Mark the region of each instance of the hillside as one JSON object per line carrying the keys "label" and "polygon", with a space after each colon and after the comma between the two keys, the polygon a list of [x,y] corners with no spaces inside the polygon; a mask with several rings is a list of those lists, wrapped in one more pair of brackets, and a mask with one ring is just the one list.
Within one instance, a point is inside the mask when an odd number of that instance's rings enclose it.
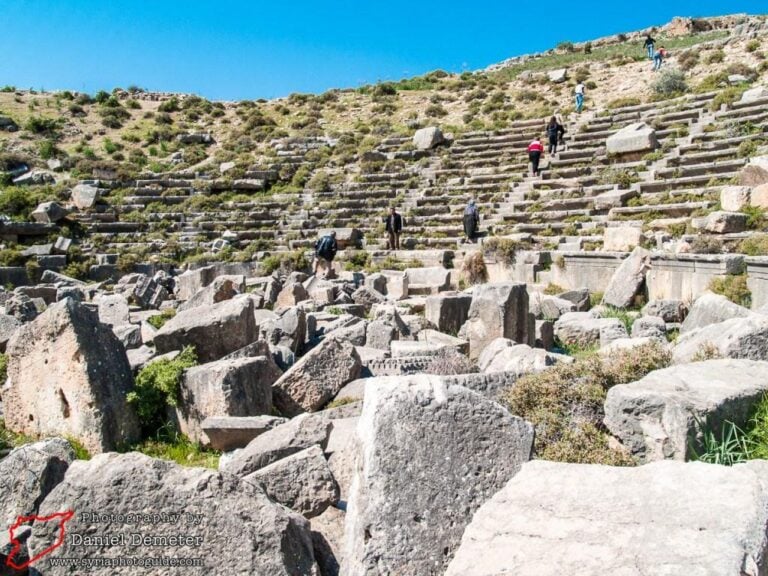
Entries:
{"label": "hillside", "polygon": [[[195,96],[148,93],[136,88],[89,96],[70,92],[40,93],[5,88],[0,94],[0,114],[21,128],[16,132],[0,131],[2,165],[16,176],[24,166],[45,173],[46,186],[9,186],[11,175],[7,176],[0,209],[14,220],[25,220],[40,200],[70,201],[70,190],[79,180],[98,179],[103,190],[94,207],[74,211],[63,231],[75,236],[84,256],[102,252],[125,254],[126,262],[157,259],[175,262],[249,258],[259,250],[297,248],[310,243],[321,228],[338,227],[359,229],[369,249],[381,243],[380,215],[391,202],[401,203],[409,224],[410,247],[452,247],[460,230],[457,217],[444,211],[441,200],[450,197],[450,211],[455,213],[470,196],[478,196],[484,213],[483,232],[491,236],[534,230],[514,224],[523,217],[513,215],[539,206],[519,200],[537,201],[526,176],[524,145],[554,112],[563,116],[568,132],[568,149],[549,163],[544,179],[590,174],[593,183],[649,179],[649,173],[637,164],[616,168],[577,149],[594,144],[598,153],[604,134],[621,125],[626,113],[651,118],[666,136],[653,167],[666,168],[665,155],[691,143],[692,131],[734,129],[731,122],[717,122],[711,113],[738,99],[743,91],[764,81],[768,72],[763,18],[728,17],[708,20],[676,20],[653,33],[672,54],[664,68],[684,71],[685,84],[660,93],[653,89],[657,78],[642,50],[642,31],[575,45],[565,42],[547,53],[510,60],[481,72],[454,75],[437,71],[418,78],[315,95],[297,94],[271,101],[210,102]],[[598,248],[596,234],[577,224],[580,214],[568,214],[565,220],[546,216],[550,247],[568,239],[555,237],[567,223],[567,236],[589,235],[582,248]],[[455,146],[415,152],[409,138],[418,127],[437,125],[455,141]],[[572,91],[579,80],[588,86],[585,114],[573,115]],[[228,230],[232,246],[213,258],[210,244]],[[16,237],[25,244],[55,231],[30,229]],[[567,67],[567,81],[554,83],[547,73]],[[69,271],[82,275],[92,261],[86,257]],[[676,118],[672,112],[697,107],[702,113]],[[19,263],[12,242],[5,263]],[[748,129],[761,129],[755,121]]]}

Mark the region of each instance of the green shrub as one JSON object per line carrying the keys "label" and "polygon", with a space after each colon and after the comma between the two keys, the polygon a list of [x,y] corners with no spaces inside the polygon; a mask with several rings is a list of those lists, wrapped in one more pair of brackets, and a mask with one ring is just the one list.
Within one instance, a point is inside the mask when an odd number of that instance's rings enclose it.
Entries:
{"label": "green shrub", "polygon": [[723,50],[716,50],[707,56],[706,61],[707,64],[711,64],[722,63],[725,57],[725,54]]}
{"label": "green shrub", "polygon": [[755,155],[759,148],[757,141],[753,140],[746,140],[741,142],[737,150],[738,157],[743,158],[749,158]]}
{"label": "green shrub", "polygon": [[156,329],[158,330],[169,320],[176,316],[176,309],[169,308],[164,310],[159,314],[151,316],[147,318],[147,322]]}
{"label": "green shrub", "polygon": [[262,274],[269,275],[281,268],[288,272],[305,270],[309,269],[310,263],[306,251],[297,251],[270,255],[261,261]]}
{"label": "green shrub", "polygon": [[752,53],[756,51],[760,48],[761,44],[759,40],[753,39],[746,44],[745,49],[748,53]]}
{"label": "green shrub", "polygon": [[740,244],[738,250],[739,252],[749,256],[763,256],[768,255],[768,234],[761,234],[757,235],[754,235],[744,239]]}
{"label": "green shrub", "polygon": [[103,90],[99,90],[95,95],[93,99],[96,103],[102,104],[109,100],[111,96],[109,93]]}
{"label": "green shrub", "polygon": [[629,189],[633,183],[639,182],[640,178],[636,171],[625,169],[609,169],[602,174],[600,178],[600,183],[617,185],[621,189]]}
{"label": "green shrub", "polygon": [[762,229],[765,225],[765,213],[764,209],[756,206],[744,206],[740,211],[747,216],[746,227],[751,230]]}
{"label": "green shrub", "polygon": [[559,364],[543,372],[524,376],[503,393],[502,400],[513,413],[533,423],[536,431],[535,451],[538,458],[567,462],[596,463],[616,465],[632,465],[632,460],[623,453],[609,448],[608,436],[603,424],[603,405],[606,393],[613,386],[638,380],[650,372],[668,366],[671,360],[671,354],[657,342],[648,345],[620,352],[606,359],[596,355],[567,364]]}
{"label": "green shrub", "polygon": [[706,76],[696,87],[695,91],[698,93],[710,92],[728,85],[728,74],[724,72],[720,72]]}
{"label": "green shrub", "polygon": [[167,100],[161,103],[158,108],[158,111],[162,113],[171,113],[176,112],[181,110],[179,103],[178,98],[174,96]]}
{"label": "green shrub", "polygon": [[561,286],[551,282],[544,288],[543,293],[547,295],[551,295],[555,296],[562,293],[567,291]]}
{"label": "green shrub", "polygon": [[729,275],[713,278],[709,285],[709,290],[717,294],[723,295],[728,299],[735,303],[748,308],[751,306],[751,292],[747,284],[747,274],[740,274],[738,275]]}
{"label": "green shrub", "polygon": [[51,137],[55,137],[59,128],[61,123],[60,119],[47,118],[45,117],[31,116],[24,125],[25,129],[36,134],[47,135]]}
{"label": "green shrub", "polygon": [[652,88],[655,93],[662,96],[670,97],[675,95],[684,93],[688,90],[688,86],[686,82],[684,73],[682,71],[673,69],[668,69],[660,72],[658,78],[652,83]]}
{"label": "green shrub", "polygon": [[8,358],[6,354],[0,353],[0,382],[6,383],[7,378]]}
{"label": "green shrub", "polygon": [[137,374],[134,390],[128,394],[127,401],[135,407],[144,434],[154,434],[166,424],[168,406],[172,407],[178,404],[180,389],[181,379],[185,370],[197,364],[197,356],[193,347],[186,347],[177,357],[171,360],[166,359],[158,360],[147,365]]}
{"label": "green shrub", "polygon": [[21,252],[14,248],[7,248],[5,249],[0,249],[0,266],[6,267],[15,266],[22,266],[25,261],[25,257],[21,253]]}
{"label": "green shrub", "polygon": [[331,181],[330,177],[327,172],[323,171],[317,171],[309,180],[307,183],[307,187],[313,190],[321,192],[326,192],[331,190]]}
{"label": "green shrub", "polygon": [[57,147],[55,142],[49,139],[42,141],[39,145],[39,154],[42,160],[47,160],[56,157],[60,152]]}
{"label": "green shrub", "polygon": [[494,256],[502,263],[510,266],[514,265],[516,253],[521,247],[518,241],[507,238],[502,238],[492,237],[483,242],[483,252]]}
{"label": "green shrub", "polygon": [[711,111],[718,111],[722,105],[729,105],[741,98],[742,93],[747,89],[743,86],[733,86],[720,91],[715,97],[710,105]]}
{"label": "green shrub", "polygon": [[354,251],[346,255],[346,261],[344,267],[345,271],[357,272],[366,269],[370,263],[370,254],[366,251]]}
{"label": "green shrub", "polygon": [[441,105],[437,104],[432,104],[425,109],[425,115],[434,118],[438,118],[446,116],[448,113]]}
{"label": "green shrub", "polygon": [[575,51],[575,48],[573,43],[569,41],[565,41],[567,42],[562,42],[557,45],[556,49],[559,51],[571,53]]}

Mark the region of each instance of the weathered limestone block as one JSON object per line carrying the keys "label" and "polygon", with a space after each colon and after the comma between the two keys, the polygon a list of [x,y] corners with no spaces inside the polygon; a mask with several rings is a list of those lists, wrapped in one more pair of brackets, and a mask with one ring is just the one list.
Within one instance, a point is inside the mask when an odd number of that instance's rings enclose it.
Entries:
{"label": "weathered limestone block", "polygon": [[768,99],[768,87],[764,86],[759,86],[746,90],[742,95],[740,102],[745,103],[753,102],[765,99]]}
{"label": "weathered limestone block", "polygon": [[208,437],[211,448],[222,451],[229,451],[245,447],[256,437],[282,424],[286,423],[287,419],[280,417],[264,415],[247,417],[231,416],[218,416],[206,418],[201,425],[202,432]]}
{"label": "weathered limestone block", "polygon": [[702,425],[712,430],[720,439],[720,431],[726,419],[742,428],[751,416],[755,405],[768,389],[768,382],[765,378],[768,363],[748,360],[710,360],[658,370],[633,383],[615,386],[608,391],[605,403],[605,424],[633,455],[644,461],[664,459],[684,460],[702,451]]}
{"label": "weathered limestone block", "polygon": [[751,157],[749,161],[742,169],[739,176],[741,186],[757,187],[762,185],[768,183],[768,156]]}
{"label": "weathered limestone block", "polygon": [[5,353],[7,345],[13,335],[23,323],[20,320],[13,316],[0,313],[0,353]]}
{"label": "weathered limestone block", "polygon": [[437,294],[450,289],[450,270],[440,266],[433,267],[411,268],[405,270],[405,276],[409,295],[424,295]]}
{"label": "weathered limestone block", "polygon": [[61,205],[56,202],[45,202],[38,205],[36,209],[29,215],[35,222],[46,223],[55,223],[63,219],[67,216],[67,211]]}
{"label": "weathered limestone block", "polygon": [[71,200],[76,207],[81,210],[92,208],[100,198],[100,190],[95,186],[87,184],[78,184],[71,190]]}
{"label": "weathered limestone block", "polygon": [[202,429],[202,423],[206,418],[220,416],[255,416],[271,414],[272,408],[272,384],[281,376],[282,372],[269,355],[237,359],[221,360],[190,368],[185,371],[180,388],[180,401],[176,411],[181,431],[194,441],[208,444],[209,440]]}
{"label": "weathered limestone block", "polygon": [[733,212],[718,211],[708,214],[705,218],[693,220],[691,224],[695,227],[714,234],[722,234],[743,232],[746,229],[747,215],[739,212]]}
{"label": "weathered limestone block", "polygon": [[467,319],[472,300],[472,294],[456,293],[443,293],[438,295],[428,296],[426,299],[425,310],[425,316],[439,331],[451,334],[456,334]]}
{"label": "weathered limestone block", "polygon": [[328,438],[332,425],[331,420],[321,414],[303,414],[261,434],[253,440],[243,449],[234,453],[232,458],[220,466],[220,470],[243,477],[272,463],[317,444],[323,449],[327,446]]}
{"label": "weathered limestone block", "polygon": [[631,305],[635,297],[645,282],[645,276],[650,267],[650,252],[638,246],[622,263],[614,274],[604,294],[602,303],[619,308],[625,308]]}
{"label": "weathered limestone block", "polygon": [[389,383],[369,385],[357,430],[359,452],[347,510],[343,574],[354,576],[369,574],[397,574],[403,576],[422,576],[442,574],[475,510],[511,478],[529,458],[534,432],[530,424],[510,414],[498,404],[460,386],[446,386],[439,377],[417,376],[390,379]]}
{"label": "weathered limestone block", "polygon": [[[178,537],[181,533],[185,538],[166,552],[170,557],[181,558],[201,558],[216,567],[204,569],[209,573],[320,576],[313,554],[309,524],[306,519],[271,501],[261,489],[232,476],[203,468],[182,467],[174,463],[150,458],[139,453],[133,452],[128,454],[103,454],[89,461],[77,461],[71,465],[64,480],[48,496],[40,507],[40,514],[50,514],[71,509],[73,502],[87,503],[93,513],[116,516],[129,514],[127,507],[135,513],[180,515],[178,522],[139,523],[133,526],[118,522],[92,522],[76,513],[67,525],[68,533],[99,537],[103,544],[84,547],[68,537],[53,555],[85,559],[114,558],[132,548],[114,545],[109,539],[123,536],[128,528],[147,537]],[[35,523],[29,544],[32,553],[39,553],[54,541],[58,532],[58,523]],[[129,576],[147,575],[147,566],[122,566],[111,573]],[[46,566],[46,574],[57,576],[72,573],[71,567]],[[150,573],[169,573],[167,569],[153,568]],[[189,523],[191,517],[196,518],[198,524]]]}
{"label": "weathered limestone block", "polygon": [[737,212],[750,204],[751,188],[744,186],[726,186],[721,189],[720,198],[720,203],[722,210],[729,212]]}
{"label": "weathered limestone block", "polygon": [[194,346],[197,352],[199,361],[203,363],[214,361],[251,343],[257,338],[255,326],[253,303],[249,297],[245,295],[208,306],[201,306],[181,312],[165,323],[155,335],[154,342],[159,354],[181,349],[186,346]]}
{"label": "weathered limestone block", "polygon": [[303,285],[299,282],[295,282],[286,285],[279,294],[275,305],[276,309],[287,309],[292,307],[303,301],[311,299]]}
{"label": "weathered limestone block", "polygon": [[761,314],[752,314],[743,318],[734,318],[693,331],[681,334],[673,350],[673,361],[679,364],[693,361],[701,354],[710,350],[724,358],[737,358],[756,360],[768,360],[768,316]]}
{"label": "weathered limestone block", "polygon": [[337,394],[344,385],[359,377],[361,369],[361,361],[354,347],[349,343],[336,339],[326,339],[297,362],[276,381],[273,387],[275,404],[282,414],[295,415],[305,411],[315,411],[320,409]]}
{"label": "weathered limestone block", "polygon": [[33,321],[19,328],[9,342],[7,349],[9,359],[8,370],[9,385],[3,395],[5,424],[10,430],[34,436],[60,435],[75,438],[93,453],[111,450],[138,439],[139,429],[135,413],[125,399],[133,384],[131,369],[124,349],[109,327],[99,322],[96,313],[69,298],[51,306]]}
{"label": "weathered limestone block", "polygon": [[661,317],[665,322],[672,323],[680,323],[684,321],[688,313],[688,308],[682,300],[657,300],[651,301],[643,307],[642,312],[643,316],[652,316]]}
{"label": "weathered limestone block", "polygon": [[604,229],[603,242],[603,251],[627,252],[632,250],[641,244],[644,238],[642,229],[636,227],[626,226],[608,227]]}
{"label": "weathered limestone block", "polygon": [[741,318],[751,315],[750,310],[732,302],[723,296],[709,292],[706,292],[697,299],[693,304],[680,329],[680,333],[684,334],[692,331],[712,324],[716,324],[734,318]]}
{"label": "weathered limestone block", "polygon": [[497,338],[508,338],[520,343],[528,343],[528,295],[525,284],[504,283],[476,285],[472,296],[472,300],[468,316],[466,332],[470,345],[470,359],[477,359],[484,348],[493,340]]}
{"label": "weathered limestone block", "polygon": [[98,300],[98,314],[100,322],[113,326],[121,326],[130,323],[130,311],[128,301],[124,296],[117,294],[112,295],[102,295]]}
{"label": "weathered limestone block", "polygon": [[619,155],[629,153],[652,151],[658,147],[658,141],[655,130],[644,123],[640,122],[629,125],[621,129],[607,139],[606,144],[607,153]]}
{"label": "weathered limestone block", "polygon": [[[66,470],[75,459],[74,451],[67,440],[54,438],[22,446],[13,450],[4,458],[0,460],[0,522],[8,528],[15,523],[18,517],[24,517],[37,513],[39,505],[55,486],[63,480]],[[0,531],[0,556],[10,541],[8,529]]]}
{"label": "weathered limestone block", "polygon": [[645,316],[635,320],[632,326],[632,330],[631,332],[632,338],[641,338],[645,337],[656,338],[665,338],[666,330],[666,324],[663,318],[652,316]]}
{"label": "weathered limestone block", "polygon": [[328,507],[336,504],[339,499],[339,489],[320,446],[316,445],[273,463],[245,477],[244,481],[260,485],[270,498],[307,518],[313,518],[323,513]]}
{"label": "weathered limestone block", "polygon": [[762,460],[731,467],[700,463],[658,462],[639,467],[620,467],[559,463],[537,460],[525,464],[520,472],[475,514],[447,571],[445,576],[490,576],[534,574],[541,576],[577,575],[581,576],[630,575],[758,575],[765,562],[765,527],[768,522],[768,492],[765,481],[768,464]]}
{"label": "weathered limestone block", "polygon": [[204,305],[211,305],[231,299],[238,295],[245,292],[245,277],[242,275],[218,276],[212,283],[200,289],[188,300],[180,305],[178,310],[181,311]]}
{"label": "weathered limestone block", "polygon": [[413,144],[417,150],[429,150],[443,143],[445,139],[441,130],[436,127],[426,127],[416,131],[413,137]]}
{"label": "weathered limestone block", "polygon": [[606,330],[606,345],[612,336],[627,337],[626,330],[622,333],[623,325],[617,318],[596,318],[587,312],[574,312],[563,315],[554,325],[554,335],[565,345],[575,345],[586,348],[600,344],[601,340],[601,331]]}

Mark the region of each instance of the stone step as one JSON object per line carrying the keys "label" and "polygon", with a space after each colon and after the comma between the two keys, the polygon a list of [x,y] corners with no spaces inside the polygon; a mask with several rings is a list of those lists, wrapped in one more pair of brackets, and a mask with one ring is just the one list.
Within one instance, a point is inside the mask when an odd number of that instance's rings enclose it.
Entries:
{"label": "stone step", "polygon": [[620,219],[629,216],[641,216],[645,214],[658,213],[671,217],[690,216],[692,212],[701,209],[707,209],[715,206],[716,202],[705,201],[700,202],[687,202],[681,203],[659,204],[630,207],[612,208],[609,212],[608,216],[612,219]]}

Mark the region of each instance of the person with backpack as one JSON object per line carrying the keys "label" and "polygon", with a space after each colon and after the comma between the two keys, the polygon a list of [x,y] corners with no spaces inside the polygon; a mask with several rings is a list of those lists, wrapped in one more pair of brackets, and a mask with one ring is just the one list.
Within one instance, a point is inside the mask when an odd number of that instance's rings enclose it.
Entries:
{"label": "person with backpack", "polygon": [[336,232],[332,230],[329,234],[322,237],[315,243],[315,256],[313,268],[313,273],[317,275],[319,266],[322,262],[324,268],[326,268],[326,276],[332,271],[331,264],[338,250],[338,245],[336,239]]}
{"label": "person with backpack", "polygon": [[400,214],[396,211],[395,207],[391,207],[390,212],[386,219],[385,229],[388,234],[388,250],[400,250],[400,245],[399,239],[403,226],[403,220]]}
{"label": "person with backpack", "polygon": [[535,137],[533,141],[529,145],[527,149],[532,168],[532,176],[539,176],[539,165],[541,157],[544,151],[544,148],[539,138]]}
{"label": "person with backpack", "polygon": [[548,150],[549,154],[556,154],[558,143],[565,131],[564,127],[560,124],[554,115],[547,126],[546,131],[549,145]]}
{"label": "person with backpack", "polygon": [[465,209],[463,216],[463,225],[466,238],[468,242],[473,243],[479,226],[479,212],[476,206],[475,200],[471,199]]}
{"label": "person with backpack", "polygon": [[655,41],[650,34],[647,34],[644,44],[644,48],[646,49],[649,59],[653,59],[654,55],[654,51]]}
{"label": "person with backpack", "polygon": [[585,86],[583,82],[579,82],[575,88],[576,112],[581,113],[583,107],[585,92]]}
{"label": "person with backpack", "polygon": [[659,50],[654,53],[653,58],[654,62],[653,71],[657,71],[661,69],[664,60],[667,57],[668,53],[662,45]]}

